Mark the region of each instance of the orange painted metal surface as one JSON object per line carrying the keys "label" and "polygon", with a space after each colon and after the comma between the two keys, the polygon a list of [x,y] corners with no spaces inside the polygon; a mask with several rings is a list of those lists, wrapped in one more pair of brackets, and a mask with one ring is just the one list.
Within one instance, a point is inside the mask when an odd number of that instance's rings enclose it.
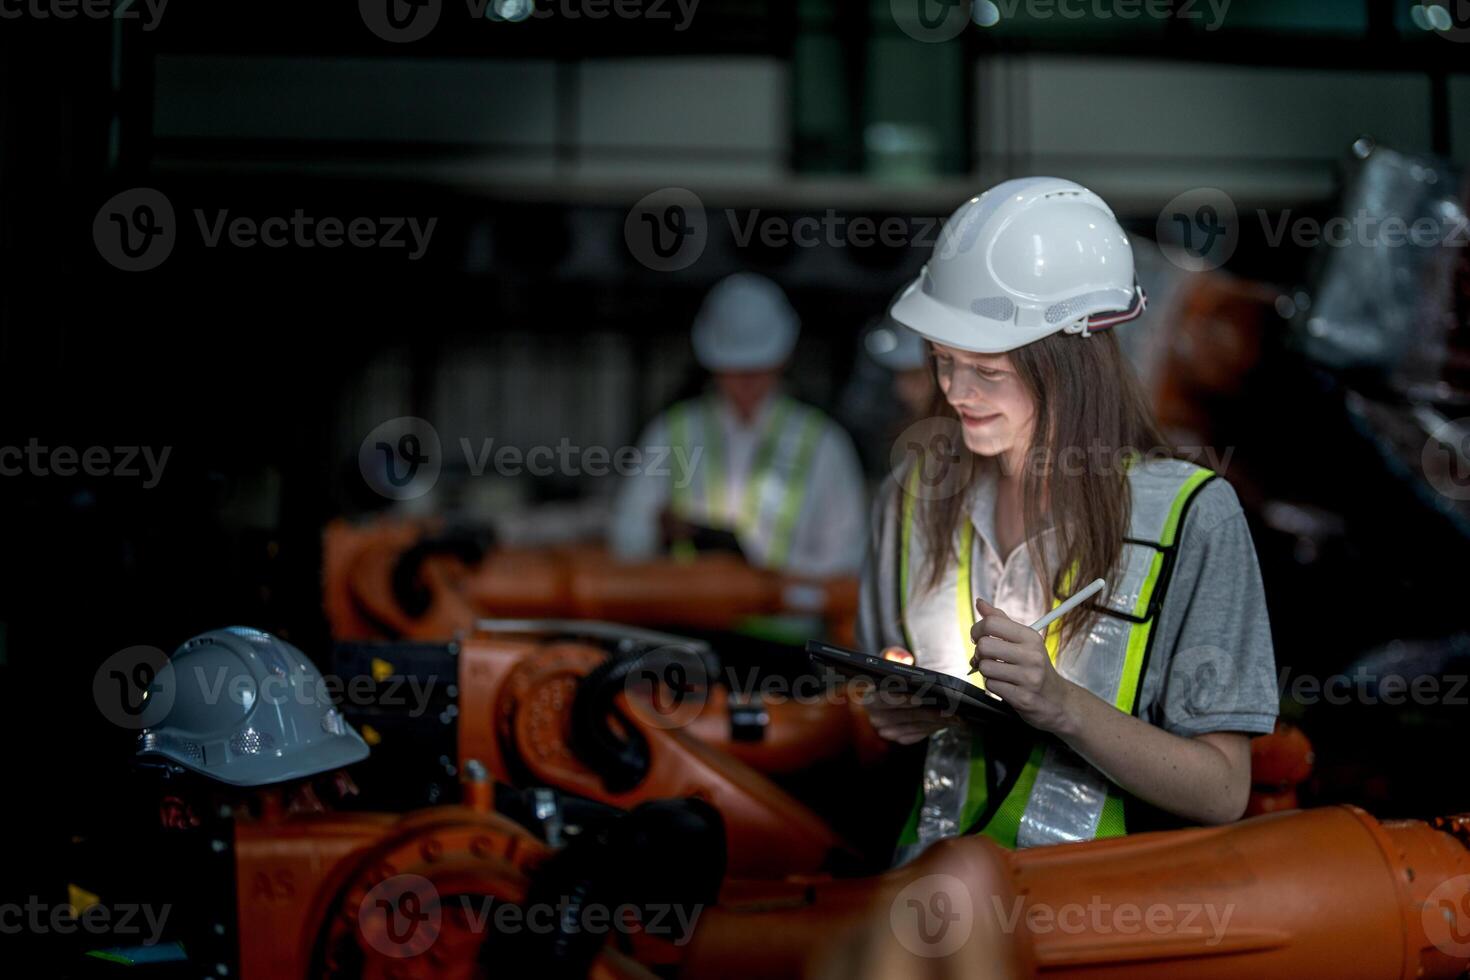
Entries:
{"label": "orange painted metal surface", "polygon": [[[488,900],[513,903],[525,901],[530,877],[550,853],[546,846],[505,818],[479,808],[441,807],[400,817],[378,814],[336,814],[239,823],[235,837],[241,980],[316,980],[334,977],[405,980],[468,980],[484,976],[480,946],[494,939],[493,926],[479,923],[467,911]],[[429,883],[415,895],[435,905],[435,925],[420,938],[393,933],[386,919],[372,914],[378,895],[392,895],[416,880]],[[653,980],[646,968],[609,949],[596,961],[589,976],[595,980]]]}
{"label": "orange painted metal surface", "polygon": [[758,703],[768,719],[758,740],[743,741],[732,737],[730,715],[732,705],[741,703],[741,697],[722,686],[711,686],[697,716],[685,725],[683,730],[708,745],[717,748],[760,772],[779,775],[796,773],[850,753],[857,736],[855,729],[860,716],[848,710],[845,700],[795,699],[779,695],[759,698]]}
{"label": "orange painted metal surface", "polygon": [[402,608],[392,589],[393,572],[401,556],[432,528],[432,524],[383,522],[358,526],[338,519],[324,533],[324,604],[334,638],[340,641],[382,639],[446,640],[471,629],[479,617],[603,619],[627,624],[732,630],[751,617],[796,612],[821,616],[831,637],[851,642],[858,590],[856,578],[806,582],[752,567],[733,556],[714,554],[692,559],[623,563],[596,547],[495,548],[473,567],[445,554],[424,558],[420,576],[430,595],[429,609],[417,617]]}
{"label": "orange painted metal surface", "polygon": [[1251,742],[1252,788],[1245,815],[1252,816],[1298,808],[1299,804],[1298,787],[1310,777],[1314,761],[1314,753],[1310,742],[1300,728],[1285,722],[1278,722],[1273,733],[1255,738]]}
{"label": "orange painted metal surface", "polygon": [[[359,564],[372,565],[382,564],[382,558],[366,558],[368,551],[389,555],[399,555],[431,528],[428,523],[403,521],[354,522],[339,518],[330,522],[323,532],[323,601],[325,613],[334,638],[346,641],[369,640],[391,635],[374,615],[373,606],[378,606],[377,615],[392,615],[394,608],[384,608],[383,597],[392,599],[386,575],[382,577],[382,589],[370,575],[366,580],[358,569]],[[375,584],[363,592],[369,580]]]}
{"label": "orange painted metal surface", "polygon": [[[906,867],[870,880],[756,886],[728,894],[721,907],[705,913],[680,975],[700,978],[797,977],[819,973],[833,946],[879,935],[881,948],[903,938],[908,916],[932,939],[962,911],[982,948],[957,948],[954,963],[996,964],[997,974],[1099,980],[1148,977],[1232,978],[1318,976],[1341,978],[1453,978],[1470,966],[1470,854],[1464,843],[1469,820],[1379,822],[1357,808],[1346,806],[1268,815],[1228,825],[1009,852],[978,836],[942,841]],[[932,949],[915,945],[927,935],[915,931],[905,949],[882,954],[907,966],[892,976],[932,976]]]}
{"label": "orange painted metal surface", "polygon": [[[630,704],[625,693],[615,699],[622,716],[636,726],[649,747],[647,775],[630,791],[615,792],[571,750],[570,735],[572,702],[578,681],[605,660],[604,650],[587,644],[564,642],[541,643],[533,638],[483,636],[467,639],[459,654],[460,717],[459,758],[481,760],[494,778],[516,785],[547,785],[625,809],[656,798],[700,797],[720,811],[725,821],[731,874],[758,877],[816,870],[847,846],[810,810],[749,766],[673,726],[658,713]],[[831,712],[841,722],[850,717],[845,709]],[[709,708],[692,703],[695,712]]]}
{"label": "orange painted metal surface", "polygon": [[[549,853],[543,844],[503,817],[469,808],[443,807],[399,817],[380,814],[334,814],[237,824],[235,840],[241,976],[247,980],[328,976],[384,976],[390,968],[410,962],[383,953],[361,929],[359,912],[370,889],[396,875],[418,874],[435,884],[441,895],[495,895],[515,902],[525,895],[525,874]],[[453,943],[447,943],[437,964],[427,957],[405,976],[460,975],[457,969],[444,973],[423,972],[424,967],[445,966],[453,959]]]}

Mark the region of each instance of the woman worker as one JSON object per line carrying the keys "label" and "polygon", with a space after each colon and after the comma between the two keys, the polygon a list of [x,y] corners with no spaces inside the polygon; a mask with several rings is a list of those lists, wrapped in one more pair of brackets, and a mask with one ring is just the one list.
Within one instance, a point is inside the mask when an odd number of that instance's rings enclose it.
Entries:
{"label": "woman worker", "polygon": [[[923,777],[896,855],[901,862],[942,836],[981,832],[1010,847],[1083,840],[1188,823],[1218,824],[1240,818],[1250,790],[1250,735],[1271,732],[1278,707],[1271,640],[1259,569],[1244,515],[1229,484],[1209,471],[1171,457],[1110,328],[1140,315],[1145,305],[1125,233],[1100,197],[1072,181],[1038,177],[1004,182],[957,209],[922,273],[895,301],[890,315],[928,340],[938,380],[933,436],[897,474],[875,509],[875,534],[864,576],[859,626],[862,648],[970,680],[1007,703],[1025,724],[1010,728],[973,724],[931,705],[875,700],[869,715],[884,738],[906,744],[927,740]],[[1039,633],[1027,625],[1097,577],[1107,589]]]}

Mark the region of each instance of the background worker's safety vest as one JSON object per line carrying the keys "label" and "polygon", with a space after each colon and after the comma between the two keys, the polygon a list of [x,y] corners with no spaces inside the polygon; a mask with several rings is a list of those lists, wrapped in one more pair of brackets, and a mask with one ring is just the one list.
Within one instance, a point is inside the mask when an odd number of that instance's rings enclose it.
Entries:
{"label": "background worker's safety vest", "polygon": [[675,515],[692,523],[733,530],[750,560],[764,567],[778,569],[786,566],[804,499],[813,455],[828,423],[822,413],[789,397],[777,395],[769,411],[738,500],[733,497],[729,483],[730,467],[716,403],[709,397],[676,403],[667,413],[671,445],[691,459],[695,445],[703,449],[687,486],[673,486],[670,504]]}
{"label": "background worker's safety vest", "polygon": [[[965,833],[983,833],[1009,848],[1118,836],[1126,833],[1122,795],[1105,776],[1055,738],[1036,738],[1018,772],[997,780],[980,734],[953,727],[931,736],[918,798],[898,843],[897,862],[901,864],[939,838]],[[1178,534],[1190,502],[1215,473],[1181,460],[1166,460],[1133,464],[1127,473],[1132,495],[1131,518],[1118,571],[1112,575],[1095,624],[1058,654],[1060,620],[1046,630],[1045,644],[1058,673],[1126,713],[1135,714],[1156,625],[1175,562]],[[916,545],[914,493],[904,493],[900,554],[900,615],[917,595],[910,591],[922,577]],[[975,608],[969,571],[974,529],[967,519],[960,531],[956,629],[962,631],[968,644]],[[1058,603],[1071,591],[1070,574],[1064,578]],[[984,685],[979,673],[970,674],[970,682]]]}

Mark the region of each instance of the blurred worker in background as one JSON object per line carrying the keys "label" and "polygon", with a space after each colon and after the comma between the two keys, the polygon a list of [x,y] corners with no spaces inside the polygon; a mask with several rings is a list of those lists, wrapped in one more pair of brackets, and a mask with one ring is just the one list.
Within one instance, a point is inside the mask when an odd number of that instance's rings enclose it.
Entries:
{"label": "blurred worker in background", "polygon": [[[947,835],[982,832],[1010,848],[1113,836],[1145,828],[1234,821],[1242,815],[1250,788],[1250,736],[1272,731],[1278,706],[1270,628],[1254,546],[1234,490],[1212,472],[1171,456],[1110,328],[1139,316],[1145,307],[1127,236],[1104,201],[1082,186],[1053,177],[1007,181],[960,207],[919,278],[895,302],[890,313],[931,342],[941,396],[935,403],[936,430],[889,485],[876,514],[873,558],[864,576],[858,629],[865,650],[971,680],[1010,706],[1026,725],[996,730],[920,704],[876,703],[869,712],[881,735],[904,744],[927,740],[925,770],[897,855],[901,861]],[[1039,632],[1027,625],[1098,577],[1108,582],[1103,594]]]}
{"label": "blurred worker in background", "polygon": [[856,574],[866,545],[865,505],[862,475],[849,436],[818,409],[798,402],[781,390],[782,375],[798,340],[799,320],[779,286],[762,276],[742,273],[725,278],[710,291],[697,316],[691,333],[696,360],[712,374],[713,389],[705,396],[676,404],[654,420],[640,438],[647,459],[679,453],[689,466],[668,466],[627,477],[614,506],[610,543],[616,555],[627,560],[647,559],[663,551],[735,550],[753,564],[799,576],[824,577]]}

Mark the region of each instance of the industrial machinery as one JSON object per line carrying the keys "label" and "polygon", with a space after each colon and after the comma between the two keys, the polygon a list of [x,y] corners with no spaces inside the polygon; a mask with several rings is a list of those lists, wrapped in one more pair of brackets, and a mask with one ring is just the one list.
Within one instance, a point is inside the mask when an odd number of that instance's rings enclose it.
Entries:
{"label": "industrial machinery", "polygon": [[[854,976],[1244,977],[1453,978],[1470,966],[1470,816],[1385,823],[1349,806],[1276,813],[1221,827],[1155,833],[1010,852],[981,836],[943,840],[909,865],[872,878],[723,883],[715,900],[709,862],[698,862],[700,825],[719,821],[708,808],[670,803],[648,823],[579,838],[556,854],[509,821],[473,810],[446,807],[401,819],[321,817],[273,825],[240,825],[235,841],[241,934],[278,937],[241,953],[242,977],[359,976],[471,976],[518,971],[531,949],[541,976],[641,976],[631,959],[665,976],[698,978]],[[603,935],[561,927],[593,908],[651,909],[651,895],[685,905],[684,929],[608,928]],[[562,895],[559,923],[523,947],[519,930],[498,930],[472,914],[477,900],[503,904],[547,902]],[[395,907],[425,925],[418,939],[391,921]],[[261,899],[261,882],[295,891],[275,906]],[[655,889],[628,870],[635,862],[660,880]]]}
{"label": "industrial machinery", "polygon": [[[371,677],[377,688],[371,695],[343,703],[343,711],[374,749],[361,783],[425,793],[395,800],[368,797],[379,805],[421,805],[448,799],[454,773],[473,759],[483,762],[494,779],[519,788],[547,787],[625,809],[650,799],[695,797],[707,800],[725,819],[731,873],[741,877],[767,877],[850,865],[854,850],[812,811],[740,757],[774,770],[798,768],[863,746],[868,759],[885,751],[859,706],[846,700],[843,689],[821,689],[811,703],[741,699],[718,685],[707,647],[680,645],[678,638],[634,632],[621,653],[576,636],[598,631],[595,624],[567,624],[507,623],[448,644],[350,645],[338,648],[336,670],[340,676]],[[408,689],[432,693],[420,699],[401,693]],[[671,670],[682,683],[668,685]]]}
{"label": "industrial machinery", "polygon": [[[489,786],[481,781],[469,807],[438,807],[400,817],[377,814],[325,814],[297,819],[274,817],[236,822],[233,845],[239,932],[239,975],[245,980],[284,980],[288,978],[470,978],[491,975],[561,975],[560,932],[552,925],[571,897],[537,895],[533,878],[554,853],[547,843],[489,807]],[[603,848],[647,852],[650,837],[685,853],[680,880],[695,905],[712,901],[722,872],[717,819],[693,826],[697,839],[680,839],[688,824],[678,808],[656,805],[604,829]],[[621,902],[621,919],[604,927],[630,937],[661,933],[660,875],[646,872],[638,891],[645,897]],[[575,975],[602,980],[635,980],[654,976],[609,945],[576,964]]]}
{"label": "industrial machinery", "polygon": [[720,907],[708,910],[679,965],[679,975],[707,980],[753,976],[952,976],[1088,978],[1328,976],[1342,978],[1449,978],[1464,975],[1470,958],[1470,816],[1381,823],[1356,807],[1342,806],[1267,815],[1220,827],[1143,834],[1092,842],[1007,851],[981,836],[940,841],[910,865],[875,878],[854,881],[756,885],[738,895],[728,886]]}
{"label": "industrial machinery", "polygon": [[359,525],[337,519],[324,532],[325,606],[334,638],[341,640],[394,639],[448,640],[485,617],[567,618],[609,620],[632,625],[713,630],[757,627],[775,617],[796,615],[813,619],[833,638],[850,642],[857,605],[857,580],[808,581],[790,578],[750,566],[736,556],[721,554],[623,564],[596,547],[491,548],[482,535],[447,532],[435,524],[382,522]]}

